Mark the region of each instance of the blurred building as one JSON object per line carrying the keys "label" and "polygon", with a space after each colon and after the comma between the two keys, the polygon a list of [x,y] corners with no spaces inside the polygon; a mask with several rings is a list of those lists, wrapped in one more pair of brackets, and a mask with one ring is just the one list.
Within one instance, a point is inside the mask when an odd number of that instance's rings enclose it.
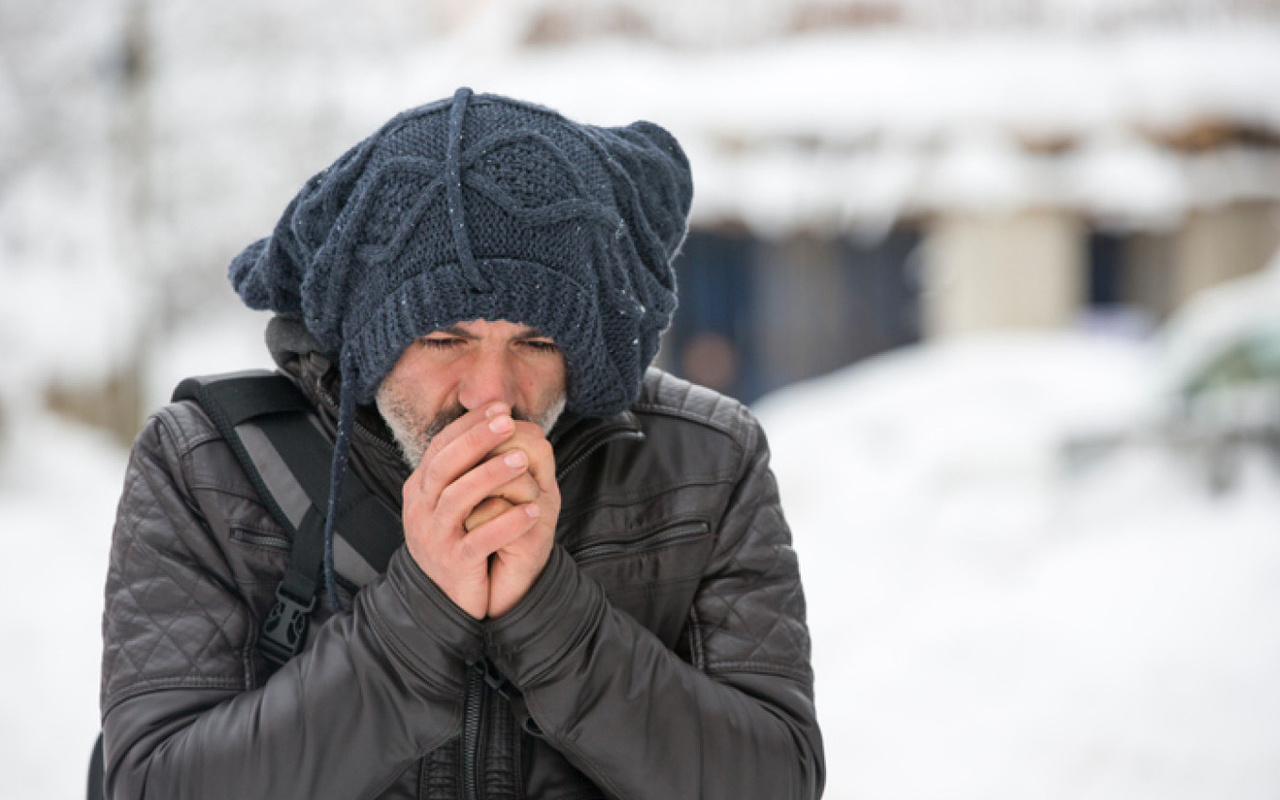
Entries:
{"label": "blurred building", "polygon": [[[80,324],[104,332],[74,358],[53,338],[23,332],[54,324],[35,314],[16,332],[0,325],[0,344],[21,341],[32,355],[20,378],[52,392],[61,406],[86,408],[121,430],[142,411],[126,384],[144,379],[155,349],[216,305],[235,303],[222,278],[231,255],[269,229],[300,183],[398,110],[450,94],[458,84],[542,101],[576,118],[612,125],[648,117],[672,129],[686,146],[696,173],[693,229],[678,265],[683,301],[660,358],[665,366],[750,400],[772,389],[905,343],[995,329],[1083,326],[1141,336],[1201,288],[1259,269],[1280,240],[1280,0],[472,0],[210,4],[189,0],[17,1],[0,30],[0,163],[0,270],[56,273],[67,279],[33,287],[54,296],[66,286],[120,285],[133,303],[82,304]],[[51,249],[46,240],[68,235],[67,216],[78,219],[71,246]]]}

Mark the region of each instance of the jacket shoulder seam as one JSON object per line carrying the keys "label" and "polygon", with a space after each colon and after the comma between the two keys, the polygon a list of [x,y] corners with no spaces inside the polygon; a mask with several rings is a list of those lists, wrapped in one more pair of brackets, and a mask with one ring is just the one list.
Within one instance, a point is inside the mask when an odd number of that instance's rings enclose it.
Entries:
{"label": "jacket shoulder seam", "polygon": [[729,426],[716,422],[701,415],[669,406],[643,402],[635,404],[632,408],[633,412],[643,415],[663,416],[694,424],[712,430],[725,436],[738,451],[745,452],[747,447],[740,434]]}
{"label": "jacket shoulder seam", "polygon": [[[174,443],[177,454],[184,458],[202,444],[223,438],[198,404],[190,400],[184,400],[171,403],[157,410],[153,416],[165,430]],[[198,425],[199,430],[190,430]]]}
{"label": "jacket shoulder seam", "polygon": [[103,719],[119,705],[134,698],[162,691],[182,689],[225,689],[238,692],[244,690],[243,684],[238,679],[207,677],[203,678],[192,676],[179,676],[167,678],[146,678],[118,690],[104,702],[102,712]]}

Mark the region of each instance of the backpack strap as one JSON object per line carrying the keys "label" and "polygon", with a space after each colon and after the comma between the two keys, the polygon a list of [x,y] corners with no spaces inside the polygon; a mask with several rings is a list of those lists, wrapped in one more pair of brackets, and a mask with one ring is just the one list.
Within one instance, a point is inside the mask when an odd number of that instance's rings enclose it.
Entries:
{"label": "backpack strap", "polygon": [[[258,644],[266,659],[280,666],[302,650],[320,586],[325,512],[328,507],[329,473],[334,447],[305,396],[286,376],[262,370],[189,378],[179,383],[172,400],[194,400],[203,408],[231,448],[268,511],[291,537],[290,558],[276,593],[276,601],[261,629]],[[335,570],[350,584],[361,587],[382,572],[403,539],[399,515],[353,475],[343,482],[335,519]]]}

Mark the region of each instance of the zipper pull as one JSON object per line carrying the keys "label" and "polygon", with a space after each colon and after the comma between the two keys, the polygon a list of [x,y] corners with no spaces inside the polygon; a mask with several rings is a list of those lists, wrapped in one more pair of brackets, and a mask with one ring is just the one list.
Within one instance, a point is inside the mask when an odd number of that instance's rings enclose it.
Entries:
{"label": "zipper pull", "polygon": [[505,699],[509,701],[520,694],[514,686],[492,663],[487,656],[483,656],[470,662],[469,666],[479,674],[487,685]]}

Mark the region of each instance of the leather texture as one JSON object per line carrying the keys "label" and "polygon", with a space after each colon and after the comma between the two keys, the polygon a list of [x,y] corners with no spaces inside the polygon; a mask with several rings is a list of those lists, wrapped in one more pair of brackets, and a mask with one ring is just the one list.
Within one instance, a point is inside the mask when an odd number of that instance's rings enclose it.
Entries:
{"label": "leather texture", "polygon": [[[825,763],[814,708],[803,592],[760,428],[742,405],[651,369],[639,400],[623,418],[579,421],[555,440],[563,505],[551,561],[521,604],[500,618],[477,622],[455,607],[400,547],[384,573],[353,592],[338,615],[322,597],[303,653],[273,673],[254,645],[288,555],[288,538],[260,503],[232,453],[199,407],[187,401],[157,411],[136,441],[120,503],[106,588],[102,693],[108,798],[459,798],[469,786],[483,798],[815,798],[821,794]],[[371,468],[382,451],[363,453],[359,435],[354,450],[385,496],[400,497],[396,470]],[[483,658],[492,667],[489,682],[477,673]]]}

